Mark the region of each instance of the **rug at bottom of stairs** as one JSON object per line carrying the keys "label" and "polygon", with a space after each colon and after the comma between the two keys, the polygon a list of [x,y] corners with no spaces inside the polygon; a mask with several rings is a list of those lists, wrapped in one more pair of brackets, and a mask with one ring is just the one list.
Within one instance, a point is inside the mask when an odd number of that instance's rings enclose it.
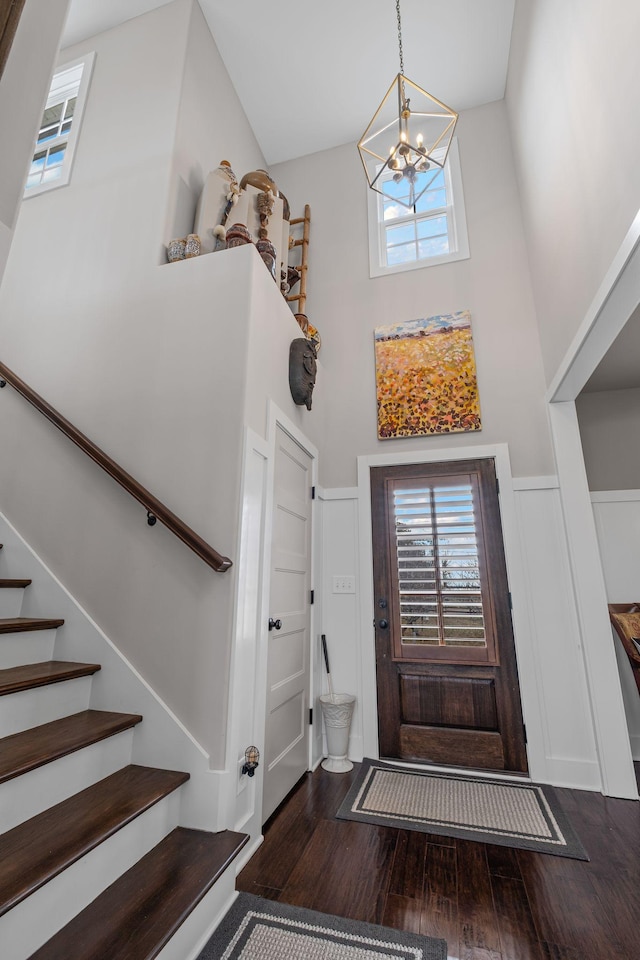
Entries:
{"label": "rug at bottom of stairs", "polygon": [[408,768],[366,758],[337,813],[337,818],[507,846],[582,860],[589,859],[552,787],[523,780],[505,780],[462,775],[432,773],[414,767]]}
{"label": "rug at bottom of stairs", "polygon": [[447,960],[447,948],[444,940],[425,937],[371,924],[354,921],[267,900],[241,892],[197,960]]}

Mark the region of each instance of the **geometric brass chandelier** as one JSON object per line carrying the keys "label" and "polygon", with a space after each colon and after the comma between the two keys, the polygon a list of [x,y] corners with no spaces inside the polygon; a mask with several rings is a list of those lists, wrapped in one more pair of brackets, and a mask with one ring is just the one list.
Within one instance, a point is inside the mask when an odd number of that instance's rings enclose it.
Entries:
{"label": "geometric brass chandelier", "polygon": [[413,208],[444,166],[458,117],[457,113],[404,76],[400,0],[396,0],[400,70],[357,145],[370,188],[397,203]]}

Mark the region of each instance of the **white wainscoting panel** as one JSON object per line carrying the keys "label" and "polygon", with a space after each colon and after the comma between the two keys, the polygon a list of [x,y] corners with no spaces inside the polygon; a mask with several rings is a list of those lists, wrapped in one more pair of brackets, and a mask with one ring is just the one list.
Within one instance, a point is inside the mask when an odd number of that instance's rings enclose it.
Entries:
{"label": "white wainscoting panel", "polygon": [[[530,487],[522,480],[515,481],[515,500],[527,590],[527,612],[536,680],[540,724],[542,728],[544,769],[531,769],[532,778],[562,786],[599,790],[601,783],[583,661],[580,649],[580,637],[558,488],[537,483],[532,478]],[[530,682],[521,672],[521,685]]]}
{"label": "white wainscoting panel", "polygon": [[[322,631],[326,637],[329,655],[332,686],[335,693],[356,694],[357,701],[352,720],[349,743],[349,758],[359,762],[363,757],[361,678],[359,651],[359,603],[358,488],[337,488],[322,491],[322,594],[323,598]],[[353,593],[334,592],[334,578],[341,580],[353,578]],[[323,691],[328,692],[326,673],[322,665]]]}

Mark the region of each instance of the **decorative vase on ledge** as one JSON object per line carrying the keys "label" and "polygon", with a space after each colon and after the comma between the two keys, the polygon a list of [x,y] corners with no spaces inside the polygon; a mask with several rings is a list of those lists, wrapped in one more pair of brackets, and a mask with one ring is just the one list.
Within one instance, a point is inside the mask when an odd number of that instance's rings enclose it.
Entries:
{"label": "decorative vase on ledge", "polygon": [[196,234],[189,234],[186,239],[185,246],[185,252],[184,254],[185,258],[192,258],[200,255],[201,249],[201,244],[200,237]]}
{"label": "decorative vase on ledge", "polygon": [[276,250],[273,244],[267,239],[261,238],[256,243],[256,247],[269,271],[275,280],[276,278]]}
{"label": "decorative vase on ledge", "polygon": [[167,247],[167,256],[168,262],[174,262],[185,258],[186,238],[174,239],[170,241]]}
{"label": "decorative vase on ledge", "polygon": [[236,223],[228,227],[226,234],[226,243],[228,248],[252,243],[253,239],[250,232],[244,224]]}

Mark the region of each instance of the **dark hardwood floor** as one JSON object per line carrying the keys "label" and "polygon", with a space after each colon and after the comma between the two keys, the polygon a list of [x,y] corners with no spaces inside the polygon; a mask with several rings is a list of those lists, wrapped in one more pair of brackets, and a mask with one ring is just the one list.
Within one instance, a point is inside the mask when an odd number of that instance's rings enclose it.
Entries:
{"label": "dark hardwood floor", "polygon": [[640,955],[640,804],[576,790],[557,790],[563,805],[592,860],[585,862],[502,847],[335,819],[335,813],[356,773],[333,775],[320,769],[305,777],[267,823],[264,843],[237,878],[238,889],[285,903],[447,939],[449,960],[636,960]]}

